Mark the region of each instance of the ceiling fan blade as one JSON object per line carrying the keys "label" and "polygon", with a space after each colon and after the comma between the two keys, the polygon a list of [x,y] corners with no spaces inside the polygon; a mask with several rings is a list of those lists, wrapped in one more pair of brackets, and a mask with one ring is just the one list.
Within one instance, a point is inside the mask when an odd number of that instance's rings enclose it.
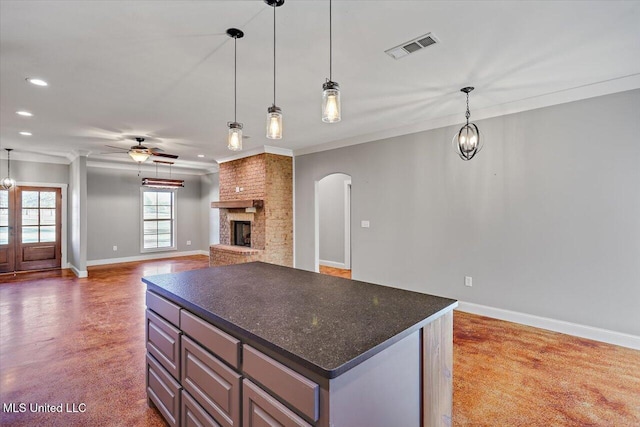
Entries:
{"label": "ceiling fan blade", "polygon": [[121,150],[122,152],[126,152],[130,150],[129,149],[115,146],[109,145],[105,145],[106,147],[114,149]]}
{"label": "ceiling fan blade", "polygon": [[167,153],[163,153],[155,151],[151,151],[151,155],[158,157],[162,157],[166,158],[177,159],[178,157],[178,155],[169,154]]}

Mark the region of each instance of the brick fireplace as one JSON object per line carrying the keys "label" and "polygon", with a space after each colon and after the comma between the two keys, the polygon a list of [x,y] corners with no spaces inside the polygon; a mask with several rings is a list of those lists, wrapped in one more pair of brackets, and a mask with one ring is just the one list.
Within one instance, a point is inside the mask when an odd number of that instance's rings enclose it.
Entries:
{"label": "brick fireplace", "polygon": [[[220,244],[210,246],[210,266],[216,266],[255,261],[261,261],[288,266],[293,265],[293,190],[292,157],[268,153],[257,155],[222,163],[219,171],[220,193],[220,202],[212,202],[212,207],[220,210]],[[246,224],[238,235],[237,224]],[[246,233],[250,226],[250,237],[246,240]],[[237,242],[240,234],[242,242]]]}

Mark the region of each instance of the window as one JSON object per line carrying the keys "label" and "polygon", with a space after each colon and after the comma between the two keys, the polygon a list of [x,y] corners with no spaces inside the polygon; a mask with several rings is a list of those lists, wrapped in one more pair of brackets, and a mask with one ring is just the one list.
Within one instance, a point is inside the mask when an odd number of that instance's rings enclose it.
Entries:
{"label": "window", "polygon": [[52,191],[22,191],[22,218],[21,243],[56,242],[56,192]]}
{"label": "window", "polygon": [[0,190],[0,245],[7,245],[9,242],[9,190]]}
{"label": "window", "polygon": [[142,225],[141,252],[147,252],[169,250],[176,250],[175,225],[175,190],[159,190],[141,189],[142,221]]}

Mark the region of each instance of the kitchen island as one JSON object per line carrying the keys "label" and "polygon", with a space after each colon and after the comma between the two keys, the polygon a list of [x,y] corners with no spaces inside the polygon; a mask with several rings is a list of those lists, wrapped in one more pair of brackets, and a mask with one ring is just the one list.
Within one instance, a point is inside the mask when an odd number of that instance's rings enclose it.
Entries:
{"label": "kitchen island", "polygon": [[454,300],[258,262],[144,277],[147,288],[147,391],[149,403],[155,405],[170,425],[255,426],[384,427],[394,426],[413,427],[450,425],[452,390],[452,312],[458,303]]}

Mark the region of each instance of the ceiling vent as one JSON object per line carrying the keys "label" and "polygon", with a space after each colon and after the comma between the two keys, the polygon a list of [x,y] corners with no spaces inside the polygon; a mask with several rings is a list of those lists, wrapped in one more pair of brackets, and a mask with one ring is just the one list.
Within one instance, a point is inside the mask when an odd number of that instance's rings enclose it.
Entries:
{"label": "ceiling vent", "polygon": [[431,33],[426,34],[392,48],[385,51],[388,55],[397,60],[410,54],[421,50],[429,46],[439,43],[439,41],[437,37]]}

